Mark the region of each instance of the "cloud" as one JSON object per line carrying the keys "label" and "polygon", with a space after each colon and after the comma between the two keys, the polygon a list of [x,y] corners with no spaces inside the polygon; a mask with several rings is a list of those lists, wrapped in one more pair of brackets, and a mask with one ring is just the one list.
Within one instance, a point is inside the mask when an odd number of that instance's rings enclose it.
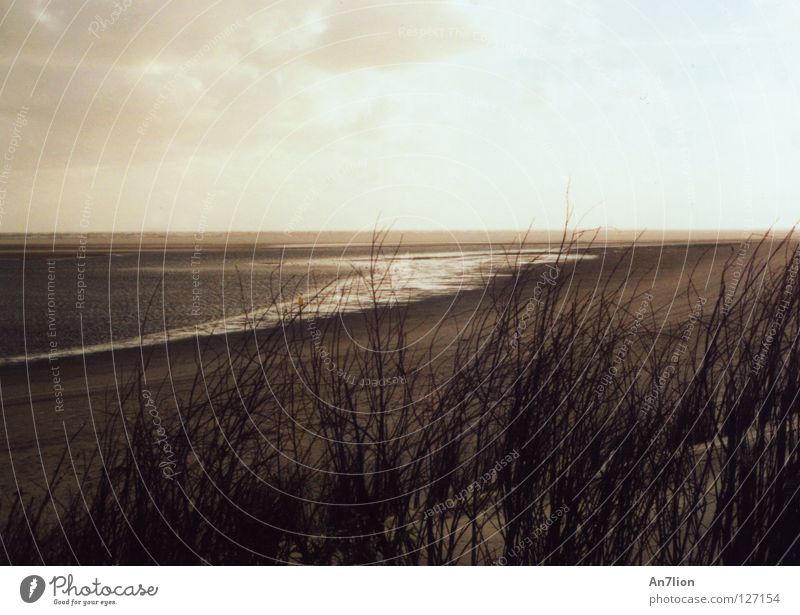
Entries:
{"label": "cloud", "polygon": [[[370,166],[362,186],[354,181],[308,214],[311,222],[327,215],[325,207],[355,191],[402,181],[397,169],[407,170],[407,180],[433,182],[430,199],[414,206],[431,210],[437,191],[466,187],[458,161],[502,184],[519,220],[530,220],[525,196],[535,185],[540,203],[560,203],[564,177],[573,176],[574,195],[618,204],[592,222],[624,225],[634,204],[656,225],[662,221],[664,203],[675,202],[710,225],[717,209],[688,208],[687,186],[706,192],[692,197],[721,203],[723,185],[736,196],[725,203],[743,221],[756,191],[785,209],[799,187],[787,179],[785,190],[769,177],[796,166],[794,109],[796,100],[789,69],[798,46],[791,25],[798,10],[790,3],[773,1],[732,6],[660,6],[645,11],[625,2],[569,4],[519,0],[478,2],[355,0],[224,0],[87,0],[0,1],[0,154],[13,143],[14,155],[6,167],[0,230],[23,230],[27,219],[39,230],[75,230],[88,192],[97,203],[92,230],[154,228],[168,223],[185,229],[195,223],[194,206],[214,181],[220,188],[215,224],[235,226],[259,220],[267,202],[288,211],[307,186],[324,184],[329,169],[348,159],[385,161]],[[403,210],[405,195],[382,195],[388,210]],[[263,224],[278,224],[292,212],[270,211]],[[502,219],[488,197],[479,216]],[[27,122],[21,130],[15,119],[24,108]]]}

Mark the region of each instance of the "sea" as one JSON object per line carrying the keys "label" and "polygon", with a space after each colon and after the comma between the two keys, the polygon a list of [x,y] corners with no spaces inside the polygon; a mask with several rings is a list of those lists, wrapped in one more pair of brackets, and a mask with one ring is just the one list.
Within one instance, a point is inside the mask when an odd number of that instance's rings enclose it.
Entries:
{"label": "sea", "polygon": [[516,268],[556,260],[559,251],[548,245],[525,246],[491,243],[416,243],[374,246],[369,243],[319,243],[304,245],[209,245],[187,242],[185,246],[154,247],[89,249],[73,242],[0,251],[0,280],[2,315],[0,322],[0,365],[132,347],[154,345],[185,338],[240,331],[252,326],[273,327],[297,310],[309,310],[321,315],[374,308],[375,304],[410,303],[441,295],[455,295],[482,287],[495,276],[512,276]]}

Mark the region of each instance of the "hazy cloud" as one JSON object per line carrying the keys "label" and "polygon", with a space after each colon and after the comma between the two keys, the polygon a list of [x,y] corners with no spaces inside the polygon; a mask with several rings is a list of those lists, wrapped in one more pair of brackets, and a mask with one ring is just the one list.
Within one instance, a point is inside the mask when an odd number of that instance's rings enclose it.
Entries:
{"label": "hazy cloud", "polygon": [[[674,222],[708,227],[789,224],[799,187],[791,169],[797,166],[795,109],[798,96],[791,75],[799,50],[793,34],[799,12],[791,2],[755,2],[721,6],[691,3],[636,7],[624,2],[559,3],[518,1],[478,2],[287,1],[271,3],[239,0],[222,2],[119,0],[5,2],[0,7],[0,149],[14,143],[7,169],[0,230],[75,230],[87,197],[94,201],[93,230],[154,228],[193,229],[195,206],[211,188],[219,192],[211,222],[222,228],[262,227],[280,231],[293,219],[314,228],[325,220],[336,228],[354,227],[377,216],[417,215],[417,224],[506,227],[537,222],[558,225],[564,184],[571,177],[578,207],[594,208],[586,223],[653,227]],[[343,160],[363,170],[330,181]],[[325,194],[311,202],[304,196],[310,186]]]}

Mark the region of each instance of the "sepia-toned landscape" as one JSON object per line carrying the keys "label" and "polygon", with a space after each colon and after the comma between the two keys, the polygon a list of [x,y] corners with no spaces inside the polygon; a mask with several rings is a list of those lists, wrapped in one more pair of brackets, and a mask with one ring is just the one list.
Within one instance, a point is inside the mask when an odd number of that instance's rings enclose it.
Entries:
{"label": "sepia-toned landscape", "polygon": [[[800,565],[800,193],[796,77],[800,7],[785,0],[726,3],[534,2],[527,0],[284,0],[0,1],[0,563],[10,566],[400,565],[417,566],[723,566]],[[25,573],[19,596],[26,604],[43,596],[45,578]],[[202,584],[234,606],[242,594],[221,583]],[[515,571],[506,569],[484,593],[501,595]],[[564,592],[580,577],[563,575],[563,585],[539,584],[539,591]],[[122,586],[158,586],[133,574]]]}

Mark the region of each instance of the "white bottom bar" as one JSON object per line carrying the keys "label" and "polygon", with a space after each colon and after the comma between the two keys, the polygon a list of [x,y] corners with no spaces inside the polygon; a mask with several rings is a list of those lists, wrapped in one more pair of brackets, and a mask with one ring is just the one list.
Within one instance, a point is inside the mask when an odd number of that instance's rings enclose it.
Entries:
{"label": "white bottom bar", "polygon": [[[800,613],[799,595],[800,571],[796,568],[629,567],[625,568],[509,567],[390,568],[254,567],[132,567],[32,568],[19,567],[0,570],[0,613],[40,612],[187,613],[249,613],[255,608],[261,613],[336,613],[380,615],[502,613],[588,613],[639,614],[647,612],[704,613]],[[26,604],[21,595],[27,592],[28,596],[42,594],[34,603]],[[37,579],[30,588],[32,574],[44,580],[44,592]]]}

